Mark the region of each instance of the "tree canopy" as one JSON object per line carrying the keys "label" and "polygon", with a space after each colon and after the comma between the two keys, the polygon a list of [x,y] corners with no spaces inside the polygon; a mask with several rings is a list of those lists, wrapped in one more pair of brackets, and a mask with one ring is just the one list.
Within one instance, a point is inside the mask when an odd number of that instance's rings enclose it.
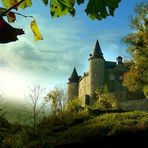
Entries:
{"label": "tree canopy", "polygon": [[132,61],[130,66],[130,70],[124,75],[124,79],[123,84],[131,91],[147,90],[145,89],[148,88],[148,63],[147,65],[148,59],[148,4],[141,3],[137,5],[135,9],[135,16],[132,16],[130,19],[130,25],[133,32],[124,37],[124,41],[128,46],[128,51],[132,56]]}
{"label": "tree canopy", "polygon": [[[17,36],[17,35],[21,35],[25,33],[24,32],[22,29],[14,28],[8,23],[10,23],[14,22],[16,19],[16,15],[20,15],[26,17],[32,17],[33,19],[30,26],[31,26],[32,32],[33,32],[35,41],[38,40],[42,40],[43,38],[39,30],[36,22],[33,16],[26,16],[21,14],[17,12],[21,7],[21,9],[25,9],[27,7],[31,7],[33,2],[32,0],[1,0],[2,2],[2,6],[0,6],[0,43],[8,43],[12,41],[16,41],[18,39]],[[92,19],[93,21],[94,19],[101,20],[106,17],[109,16],[114,16],[114,12],[117,7],[118,7],[119,3],[122,0],[89,0],[85,9],[86,10],[84,10],[88,17]],[[51,16],[54,17],[59,17],[67,15],[65,14],[70,14],[71,16],[75,16],[76,10],[75,6],[76,4],[79,5],[84,3],[87,1],[81,0],[42,0],[42,2],[46,5],[44,6],[49,6]],[[8,21],[9,22],[7,22],[2,18],[6,16]]]}

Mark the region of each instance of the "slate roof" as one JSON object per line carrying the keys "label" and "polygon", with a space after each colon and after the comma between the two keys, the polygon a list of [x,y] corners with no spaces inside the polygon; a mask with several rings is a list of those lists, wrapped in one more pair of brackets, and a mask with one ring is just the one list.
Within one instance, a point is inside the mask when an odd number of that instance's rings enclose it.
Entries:
{"label": "slate roof", "polygon": [[69,77],[69,82],[78,82],[79,78],[80,78],[77,73],[75,66],[74,69],[72,73],[70,79]]}
{"label": "slate roof", "polygon": [[105,59],[103,57],[103,53],[102,53],[100,45],[98,40],[97,39],[96,43],[92,56],[89,58],[100,58]]}
{"label": "slate roof", "polygon": [[120,60],[124,59],[120,56],[119,56],[115,59],[122,59]]}
{"label": "slate roof", "polygon": [[116,66],[116,62],[106,61],[105,62],[105,69],[114,69]]}

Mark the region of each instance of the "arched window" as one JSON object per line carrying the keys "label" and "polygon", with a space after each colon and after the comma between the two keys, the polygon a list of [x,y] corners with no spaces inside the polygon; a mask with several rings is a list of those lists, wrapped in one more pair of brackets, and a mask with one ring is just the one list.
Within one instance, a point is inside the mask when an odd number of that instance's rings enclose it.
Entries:
{"label": "arched window", "polygon": [[97,76],[97,73],[95,71],[94,73],[94,78],[98,77]]}

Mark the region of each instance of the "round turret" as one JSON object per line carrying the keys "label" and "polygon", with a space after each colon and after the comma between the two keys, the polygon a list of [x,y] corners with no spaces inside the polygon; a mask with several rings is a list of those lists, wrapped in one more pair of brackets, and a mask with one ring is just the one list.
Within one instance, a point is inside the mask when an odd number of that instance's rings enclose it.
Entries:
{"label": "round turret", "polygon": [[78,97],[78,83],[79,77],[75,68],[74,69],[70,78],[69,77],[69,82],[67,83],[68,87],[67,98],[68,101],[77,97]]}
{"label": "round turret", "polygon": [[89,71],[90,87],[90,96],[92,96],[92,98],[95,94],[96,89],[103,85],[104,84],[105,68],[105,61],[103,57],[103,53],[102,52],[98,41],[97,40],[96,44],[93,54],[90,56],[89,61]]}

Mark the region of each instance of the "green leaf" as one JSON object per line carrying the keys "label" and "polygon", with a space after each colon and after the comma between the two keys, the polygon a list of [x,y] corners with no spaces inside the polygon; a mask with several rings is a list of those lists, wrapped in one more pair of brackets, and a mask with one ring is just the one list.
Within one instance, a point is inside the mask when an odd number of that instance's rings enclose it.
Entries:
{"label": "green leaf", "polygon": [[0,8],[0,14],[6,11],[8,9],[1,7]]}
{"label": "green leaf", "polygon": [[50,12],[52,17],[58,17],[63,16],[69,13],[73,16],[74,16],[75,12],[74,6],[75,0],[51,0],[50,3]]}
{"label": "green leaf", "polygon": [[[96,19],[100,20],[104,18],[105,18],[110,15],[113,16],[114,14],[115,9],[117,8],[119,3],[122,0],[89,0],[87,7],[85,10],[85,11],[90,18],[92,19]],[[107,8],[108,6],[108,10]]]}
{"label": "green leaf", "polygon": [[[7,8],[7,9],[15,5],[22,0],[2,0],[2,2],[3,6]],[[21,3],[21,4],[14,9],[18,9],[16,8],[19,7],[23,9],[26,9],[24,8],[32,6],[32,1],[30,0],[25,0],[25,1]]]}
{"label": "green leaf", "polygon": [[9,8],[13,6],[17,3],[17,0],[1,0],[4,7],[8,9]]}
{"label": "green leaf", "polygon": [[[27,7],[31,7],[32,5],[32,1],[30,0],[26,0],[20,4],[19,7],[23,9],[25,9]],[[17,0],[18,2],[22,0]]]}
{"label": "green leaf", "polygon": [[110,15],[113,16],[114,16],[114,12],[117,7],[118,7],[119,3],[121,0],[109,0],[111,1],[105,0],[106,6],[108,6]]}
{"label": "green leaf", "polygon": [[85,0],[77,0],[77,4],[79,5],[85,2],[83,1]]}
{"label": "green leaf", "polygon": [[48,0],[42,0],[45,5],[48,5]]}

